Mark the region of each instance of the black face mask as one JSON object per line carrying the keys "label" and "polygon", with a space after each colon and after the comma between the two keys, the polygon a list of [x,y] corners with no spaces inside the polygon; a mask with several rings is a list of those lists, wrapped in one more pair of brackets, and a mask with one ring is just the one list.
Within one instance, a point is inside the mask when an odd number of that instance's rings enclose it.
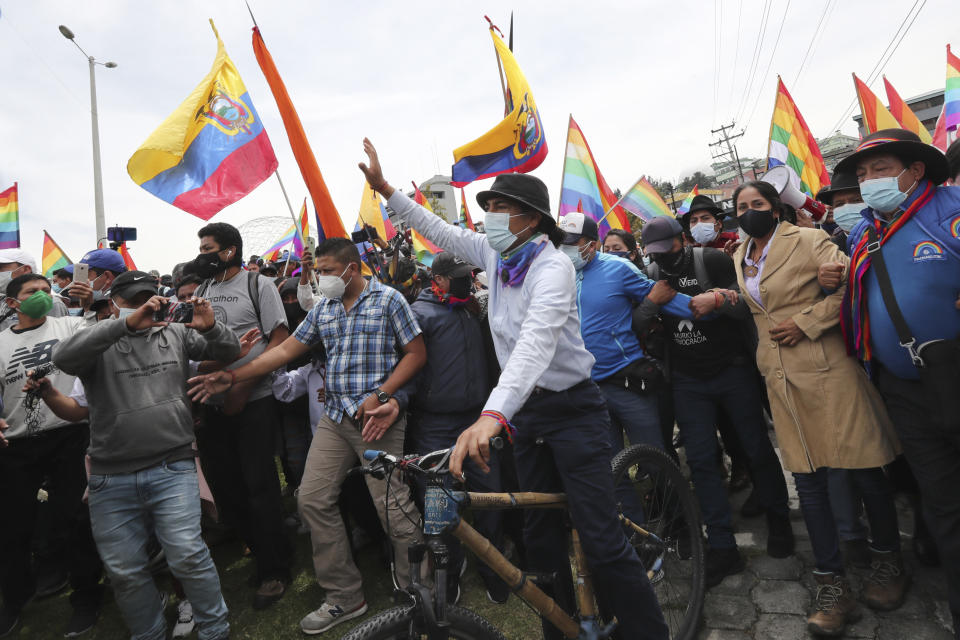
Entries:
{"label": "black face mask", "polygon": [[773,215],[773,210],[760,211],[749,209],[737,217],[738,224],[743,231],[754,238],[762,238],[772,231],[776,225],[778,221]]}
{"label": "black face mask", "polygon": [[676,273],[681,266],[683,261],[684,252],[682,249],[671,253],[652,254],[651,260],[659,266],[661,270],[667,273]]}
{"label": "black face mask", "polygon": [[298,301],[290,303],[283,303],[284,310],[288,325],[288,329],[292,333],[305,317],[305,315]]}
{"label": "black face mask", "polygon": [[226,270],[229,265],[220,259],[219,252],[212,252],[208,253],[200,253],[194,261],[194,266],[196,274],[201,278],[210,278],[217,274]]}
{"label": "black face mask", "polygon": [[450,280],[450,286],[449,295],[454,298],[463,299],[467,298],[472,294],[471,287],[472,284],[470,276],[462,276],[464,277],[452,278]]}

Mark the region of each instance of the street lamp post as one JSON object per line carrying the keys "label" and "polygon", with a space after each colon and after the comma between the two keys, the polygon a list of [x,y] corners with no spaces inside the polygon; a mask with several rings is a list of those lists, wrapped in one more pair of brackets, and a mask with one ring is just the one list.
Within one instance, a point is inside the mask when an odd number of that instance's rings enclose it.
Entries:
{"label": "street lamp post", "polygon": [[89,69],[91,109],[92,140],[94,181],[95,217],[96,224],[97,246],[101,246],[101,242],[106,240],[106,228],[103,203],[102,178],[97,103],[95,77],[95,65],[100,64],[107,68],[114,68],[118,65],[113,62],[100,63],[95,58],[84,51],[75,40],[75,34],[66,26],[60,25],[59,30],[63,36],[75,44],[88,61]]}

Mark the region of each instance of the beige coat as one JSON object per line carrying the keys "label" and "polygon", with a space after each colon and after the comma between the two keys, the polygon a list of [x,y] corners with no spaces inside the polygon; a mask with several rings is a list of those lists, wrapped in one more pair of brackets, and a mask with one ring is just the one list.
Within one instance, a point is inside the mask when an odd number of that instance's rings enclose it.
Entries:
{"label": "beige coat", "polygon": [[[766,382],[776,432],[785,468],[793,472],[811,472],[821,467],[840,468],[870,468],[889,463],[899,451],[899,444],[879,395],[858,362],[847,354],[839,323],[841,302],[845,287],[827,297],[817,281],[819,265],[829,262],[849,263],[848,257],[836,247],[822,230],[802,228],[783,222],[771,242],[760,280],[760,301],[754,300],[745,286],[743,270],[747,241],[741,245],[734,256],[739,287],[753,316],[758,332],[757,364]],[[795,346],[785,347],[770,339],[769,330],[791,317],[807,336]]]}

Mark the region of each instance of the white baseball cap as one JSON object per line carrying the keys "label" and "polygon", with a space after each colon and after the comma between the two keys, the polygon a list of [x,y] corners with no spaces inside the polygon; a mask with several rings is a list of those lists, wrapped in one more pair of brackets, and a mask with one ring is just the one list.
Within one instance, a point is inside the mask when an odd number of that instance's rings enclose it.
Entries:
{"label": "white baseball cap", "polygon": [[32,272],[37,273],[36,261],[30,253],[18,248],[0,249],[0,264],[16,263],[30,266]]}

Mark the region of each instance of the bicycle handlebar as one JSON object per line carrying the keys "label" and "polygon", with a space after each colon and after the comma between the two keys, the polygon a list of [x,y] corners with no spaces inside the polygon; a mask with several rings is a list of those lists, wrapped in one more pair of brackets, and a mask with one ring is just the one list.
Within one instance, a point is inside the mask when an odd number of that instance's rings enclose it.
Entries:
{"label": "bicycle handlebar", "polygon": [[[380,450],[366,449],[362,455],[364,460],[374,463],[380,462],[380,468],[398,467],[423,474],[442,474],[450,472],[447,466],[454,447],[450,447],[421,455],[416,454],[399,457]],[[498,436],[490,439],[490,445],[492,449],[501,450],[504,445],[503,439]],[[375,473],[380,470],[370,466],[361,468],[362,473]]]}

